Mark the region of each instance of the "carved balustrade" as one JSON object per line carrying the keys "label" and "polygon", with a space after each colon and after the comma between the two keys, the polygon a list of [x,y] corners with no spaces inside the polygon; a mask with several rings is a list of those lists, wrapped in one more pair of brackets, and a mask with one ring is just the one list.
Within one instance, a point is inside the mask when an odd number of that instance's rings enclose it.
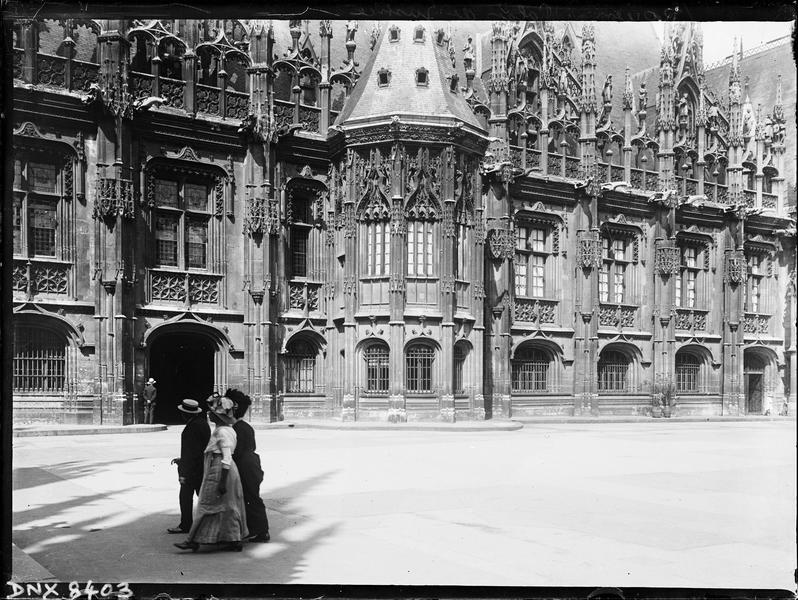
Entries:
{"label": "carved balustrade", "polygon": [[553,324],[556,322],[557,314],[558,301],[554,300],[528,299],[516,298],[514,303],[513,312],[513,321],[522,323]]}
{"label": "carved balustrade", "polygon": [[766,314],[754,313],[745,313],[743,323],[743,332],[750,334],[770,334],[770,322],[771,316]]}
{"label": "carved balustrade", "polygon": [[228,90],[226,92],[226,117],[241,120],[247,117],[249,110],[249,94],[247,93]]}
{"label": "carved balustrade", "polygon": [[689,330],[706,331],[707,327],[707,316],[709,311],[700,309],[691,309],[677,308],[675,318],[675,328],[678,330]]}
{"label": "carved balustrade", "polygon": [[634,305],[605,303],[600,303],[599,308],[599,326],[605,327],[622,328],[635,328],[637,324],[638,306]]}
{"label": "carved balustrade", "polygon": [[777,195],[775,194],[763,192],[762,195],[762,207],[767,208],[775,209],[777,205]]}
{"label": "carved balustrade", "polygon": [[210,304],[219,305],[221,297],[220,285],[222,280],[222,275],[155,269],[150,269],[148,291],[151,302],[161,301],[172,302],[179,302],[193,304]]}
{"label": "carved balustrade", "polygon": [[14,260],[12,272],[12,291],[21,292],[30,297],[40,293],[45,294],[69,294],[69,277],[72,264],[66,262],[34,258],[29,260]]}
{"label": "carved balustrade", "polygon": [[323,284],[298,281],[291,281],[288,285],[288,309],[294,309],[311,311],[316,311],[320,310],[321,289]]}

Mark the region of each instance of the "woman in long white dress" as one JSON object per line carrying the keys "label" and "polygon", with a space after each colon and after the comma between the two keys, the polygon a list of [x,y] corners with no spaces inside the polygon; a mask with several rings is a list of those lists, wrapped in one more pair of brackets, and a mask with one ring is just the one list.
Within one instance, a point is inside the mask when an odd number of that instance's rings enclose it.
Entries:
{"label": "woman in long white dress", "polygon": [[204,474],[192,527],[185,542],[174,544],[181,549],[196,552],[202,543],[216,545],[218,549],[241,551],[243,540],[249,535],[246,524],[246,512],[240,476],[232,455],[236,447],[237,437],[232,425],[235,421],[234,415],[234,403],[230,398],[218,396],[209,401],[209,418],[216,426],[204,453]]}

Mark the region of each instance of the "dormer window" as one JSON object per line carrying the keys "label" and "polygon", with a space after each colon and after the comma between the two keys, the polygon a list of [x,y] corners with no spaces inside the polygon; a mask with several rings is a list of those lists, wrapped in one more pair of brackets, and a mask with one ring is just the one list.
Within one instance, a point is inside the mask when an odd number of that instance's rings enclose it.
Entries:
{"label": "dormer window", "polygon": [[414,32],[414,42],[421,43],[425,42],[425,32],[423,27],[421,26],[417,26]]}
{"label": "dormer window", "polygon": [[392,42],[398,42],[400,38],[400,29],[396,26],[392,26],[389,30],[389,41]]}
{"label": "dormer window", "polygon": [[450,79],[450,92],[455,93],[457,93],[458,87],[459,78],[457,74],[453,74],[449,79]]}
{"label": "dormer window", "polygon": [[441,46],[445,40],[445,33],[442,28],[437,31],[437,33],[436,40],[438,45]]}
{"label": "dormer window", "polygon": [[417,86],[428,86],[428,70],[423,67],[416,70],[416,80]]}
{"label": "dormer window", "polygon": [[385,68],[383,68],[378,71],[378,87],[387,87],[389,84],[391,76],[391,71]]}

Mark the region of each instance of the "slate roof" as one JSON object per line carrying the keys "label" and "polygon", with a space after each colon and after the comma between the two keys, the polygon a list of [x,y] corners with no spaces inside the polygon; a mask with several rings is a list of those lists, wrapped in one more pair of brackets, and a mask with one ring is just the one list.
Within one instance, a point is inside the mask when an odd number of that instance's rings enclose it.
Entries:
{"label": "slate roof", "polygon": [[[464,76],[460,81],[456,92],[450,91],[449,77],[455,72],[450,59],[447,45],[436,43],[433,23],[404,21],[393,24],[400,29],[399,41],[389,41],[389,25],[384,25],[374,50],[364,66],[360,77],[349,100],[336,120],[336,124],[343,125],[382,116],[403,115],[423,120],[455,119],[481,130],[481,125],[471,110],[459,89],[464,83]],[[416,84],[416,70],[422,67],[428,69],[428,85],[422,86]],[[378,71],[384,68],[390,70],[390,84],[385,87],[378,86]],[[413,35],[418,25],[425,29],[424,42],[416,42]]]}

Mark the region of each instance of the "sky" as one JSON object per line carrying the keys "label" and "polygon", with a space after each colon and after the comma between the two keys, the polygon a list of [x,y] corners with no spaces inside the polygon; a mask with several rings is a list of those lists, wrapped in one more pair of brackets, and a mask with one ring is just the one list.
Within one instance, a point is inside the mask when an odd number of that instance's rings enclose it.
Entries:
{"label": "sky", "polygon": [[[704,46],[704,64],[708,65],[731,55],[733,39],[742,37],[744,51],[781,37],[791,35],[793,22],[754,22],[710,21],[702,23]],[[655,29],[661,41],[663,35],[664,23],[659,23]]]}

